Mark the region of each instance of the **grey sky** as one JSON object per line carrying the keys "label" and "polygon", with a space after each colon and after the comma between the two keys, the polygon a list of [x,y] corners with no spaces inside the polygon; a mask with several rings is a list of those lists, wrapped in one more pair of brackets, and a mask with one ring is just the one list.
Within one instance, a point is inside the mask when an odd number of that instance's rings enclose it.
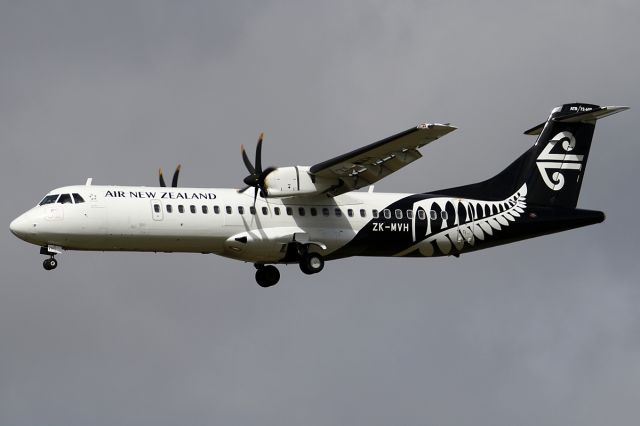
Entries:
{"label": "grey sky", "polygon": [[[3,280],[0,286],[0,425],[205,425],[435,424],[440,425],[635,425],[640,414],[640,313],[637,165],[640,155],[637,137],[640,7],[636,1],[500,2],[267,2],[73,1],[41,2],[0,0],[0,165],[5,191],[0,207]],[[450,122],[460,129],[423,150],[424,159],[377,184],[376,191],[421,192],[483,179],[500,170],[534,142],[521,132],[545,119],[553,106],[575,101],[632,106],[631,110],[598,123],[579,206],[606,211],[604,224],[450,259],[395,259],[355,258],[328,263],[321,274],[305,277],[296,266],[281,267],[282,281],[267,291],[254,284],[252,266],[208,255],[64,253],[59,270],[46,274],[37,248],[15,239],[7,224],[53,187],[84,182],[155,185],[157,169],[183,164],[183,186],[239,186],[245,174],[238,151],[241,143],[253,147],[260,130],[266,132],[264,162],[275,165],[315,163],[426,121]]]}

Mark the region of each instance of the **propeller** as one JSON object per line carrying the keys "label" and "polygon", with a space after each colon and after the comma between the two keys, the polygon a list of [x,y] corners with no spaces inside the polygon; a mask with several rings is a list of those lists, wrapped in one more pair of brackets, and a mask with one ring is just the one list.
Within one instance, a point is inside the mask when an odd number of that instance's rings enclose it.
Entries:
{"label": "propeller", "polygon": [[264,137],[264,133],[261,133],[257,143],[255,157],[255,166],[250,161],[243,144],[241,147],[241,151],[243,162],[250,174],[243,179],[246,187],[237,191],[241,193],[252,187],[254,188],[254,205],[259,192],[262,197],[266,197],[267,193],[265,182],[266,176],[277,168],[273,167],[269,167],[262,171],[262,160],[261,158],[262,144]]}
{"label": "propeller", "polygon": [[[179,173],[181,168],[181,165],[179,164],[176,169],[173,175],[171,185],[173,188],[177,187]],[[164,180],[162,168],[160,168],[159,171],[159,182],[161,187],[166,187],[166,184]]]}

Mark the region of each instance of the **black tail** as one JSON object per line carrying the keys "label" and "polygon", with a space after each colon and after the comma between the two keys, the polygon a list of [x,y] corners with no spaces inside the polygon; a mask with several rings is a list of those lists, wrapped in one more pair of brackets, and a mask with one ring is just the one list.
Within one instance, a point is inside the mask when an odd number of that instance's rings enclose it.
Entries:
{"label": "black tail", "polygon": [[510,196],[526,183],[528,204],[533,205],[570,208],[576,207],[596,122],[600,118],[625,110],[627,107],[600,107],[596,105],[575,103],[564,105],[553,109],[547,121],[525,132],[529,135],[539,135],[534,146],[526,152],[499,174],[486,181],[470,185],[439,191],[435,193],[446,195],[487,200],[501,200]]}

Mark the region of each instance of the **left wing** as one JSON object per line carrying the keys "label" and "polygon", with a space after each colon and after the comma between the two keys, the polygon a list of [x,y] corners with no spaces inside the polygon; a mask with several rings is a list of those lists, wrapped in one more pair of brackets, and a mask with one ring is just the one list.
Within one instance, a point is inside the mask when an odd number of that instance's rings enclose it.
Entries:
{"label": "left wing", "polygon": [[313,176],[335,180],[338,179],[342,182],[341,186],[332,188],[330,192],[334,196],[372,184],[418,159],[422,156],[417,149],[457,129],[447,124],[431,124],[423,123],[418,126],[342,155],[311,166],[309,173]]}

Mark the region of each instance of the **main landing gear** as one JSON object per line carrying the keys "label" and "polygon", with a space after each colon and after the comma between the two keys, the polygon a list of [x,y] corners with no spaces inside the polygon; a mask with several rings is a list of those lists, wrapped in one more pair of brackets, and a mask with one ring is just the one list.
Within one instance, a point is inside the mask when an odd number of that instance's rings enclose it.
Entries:
{"label": "main landing gear", "polygon": [[280,274],[278,270],[275,266],[271,265],[255,264],[256,269],[255,278],[259,286],[264,287],[262,288],[270,287],[278,283],[280,278]]}
{"label": "main landing gear", "polygon": [[320,254],[312,252],[307,252],[302,255],[300,261],[299,265],[302,272],[309,275],[314,274],[319,272],[323,269],[324,265],[324,260]]}
{"label": "main landing gear", "polygon": [[[270,287],[278,283],[280,276],[278,269],[273,265],[257,264],[254,265],[256,268],[255,278],[259,286],[264,287],[262,288]],[[320,254],[312,252],[305,252],[300,256],[299,265],[303,273],[310,275],[320,272],[324,266],[324,259]]]}

